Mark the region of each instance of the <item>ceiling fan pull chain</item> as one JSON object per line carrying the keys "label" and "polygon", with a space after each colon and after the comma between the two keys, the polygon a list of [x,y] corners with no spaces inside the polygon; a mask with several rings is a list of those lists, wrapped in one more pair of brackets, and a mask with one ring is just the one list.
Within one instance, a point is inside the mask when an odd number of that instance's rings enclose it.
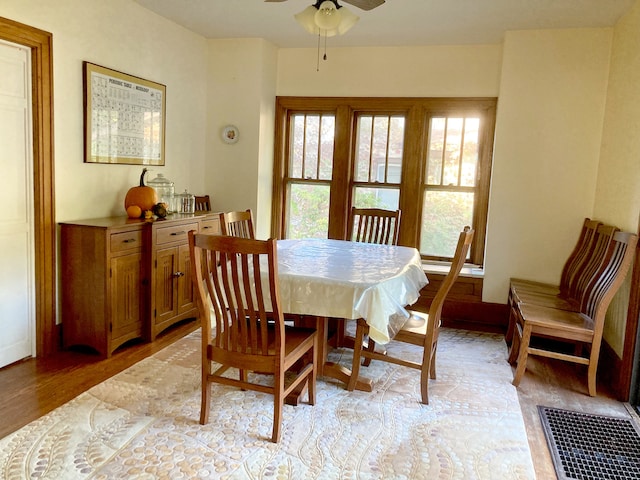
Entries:
{"label": "ceiling fan pull chain", "polygon": [[327,47],[327,37],[326,32],[325,30],[324,45],[324,51],[323,60],[327,61],[327,53],[326,55]]}
{"label": "ceiling fan pull chain", "polygon": [[317,49],[317,71],[319,71],[319,67],[320,51],[320,38],[321,34],[320,30],[318,30],[318,34]]}

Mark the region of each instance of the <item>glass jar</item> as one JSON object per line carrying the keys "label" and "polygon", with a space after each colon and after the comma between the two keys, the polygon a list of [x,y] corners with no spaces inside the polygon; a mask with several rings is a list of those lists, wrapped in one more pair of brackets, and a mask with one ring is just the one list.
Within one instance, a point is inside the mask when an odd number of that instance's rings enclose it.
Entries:
{"label": "glass jar", "polygon": [[173,213],[176,211],[175,198],[174,182],[169,181],[162,173],[158,173],[155,178],[147,182],[147,185],[155,189],[158,199],[158,203],[166,203],[168,213]]}
{"label": "glass jar", "polygon": [[184,193],[176,195],[176,209],[178,213],[189,213],[193,214],[195,211],[195,195],[188,193],[186,189],[185,189]]}

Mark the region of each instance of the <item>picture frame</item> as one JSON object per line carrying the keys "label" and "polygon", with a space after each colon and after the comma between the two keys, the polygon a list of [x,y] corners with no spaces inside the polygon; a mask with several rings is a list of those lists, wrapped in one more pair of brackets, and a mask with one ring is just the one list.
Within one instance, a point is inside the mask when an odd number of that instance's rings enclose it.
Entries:
{"label": "picture frame", "polygon": [[85,147],[84,163],[146,165],[161,166],[165,164],[166,86],[162,84],[131,75],[85,61],[83,64]]}

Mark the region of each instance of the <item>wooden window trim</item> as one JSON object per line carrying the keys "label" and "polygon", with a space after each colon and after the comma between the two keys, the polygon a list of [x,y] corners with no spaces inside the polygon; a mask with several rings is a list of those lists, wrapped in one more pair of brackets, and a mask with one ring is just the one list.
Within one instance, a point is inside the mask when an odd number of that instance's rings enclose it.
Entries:
{"label": "wooden window trim", "polygon": [[[361,114],[401,114],[405,116],[405,137],[399,208],[403,211],[399,240],[400,245],[418,246],[424,176],[423,160],[428,132],[428,117],[440,115],[451,116],[453,112],[467,113],[471,112],[483,115],[483,132],[478,154],[486,161],[481,161],[478,173],[478,192],[473,222],[477,232],[470,253],[472,263],[480,265],[484,262],[484,253],[492,153],[497,99],[484,97],[447,98],[391,97],[291,97],[277,96],[275,112],[276,118],[273,180],[272,221],[271,235],[277,238],[283,238],[285,221],[285,198],[283,194],[285,166],[289,153],[286,140],[291,113],[334,113],[335,119],[334,164],[329,219],[329,238],[346,239],[348,227],[348,214],[352,200],[351,180],[355,151],[356,117]],[[417,161],[409,161],[405,159],[420,159]]]}

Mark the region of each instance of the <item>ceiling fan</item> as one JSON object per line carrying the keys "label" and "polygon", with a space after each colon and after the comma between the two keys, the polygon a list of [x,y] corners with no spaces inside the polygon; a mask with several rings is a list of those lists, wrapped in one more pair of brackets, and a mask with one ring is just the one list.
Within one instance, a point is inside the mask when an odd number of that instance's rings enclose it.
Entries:
{"label": "ceiling fan", "polygon": [[[310,34],[317,35],[318,39],[318,58],[316,68],[319,71],[320,47],[320,41],[323,36],[325,42],[323,59],[327,60],[326,47],[327,37],[344,34],[360,19],[348,9],[339,4],[337,0],[317,0],[316,3],[309,6],[299,13],[294,16],[295,20]],[[385,0],[341,0],[344,2],[366,11],[371,10],[385,3]],[[265,2],[282,2],[287,0],[265,0]]]}
{"label": "ceiling fan", "polygon": [[[342,0],[343,2],[351,5],[361,9],[367,11],[371,10],[385,3],[385,0]],[[319,7],[323,0],[317,0],[315,5],[316,9]],[[336,5],[336,9],[342,7],[339,5],[337,0],[330,0]],[[265,0],[265,2],[282,2],[287,0]]]}

